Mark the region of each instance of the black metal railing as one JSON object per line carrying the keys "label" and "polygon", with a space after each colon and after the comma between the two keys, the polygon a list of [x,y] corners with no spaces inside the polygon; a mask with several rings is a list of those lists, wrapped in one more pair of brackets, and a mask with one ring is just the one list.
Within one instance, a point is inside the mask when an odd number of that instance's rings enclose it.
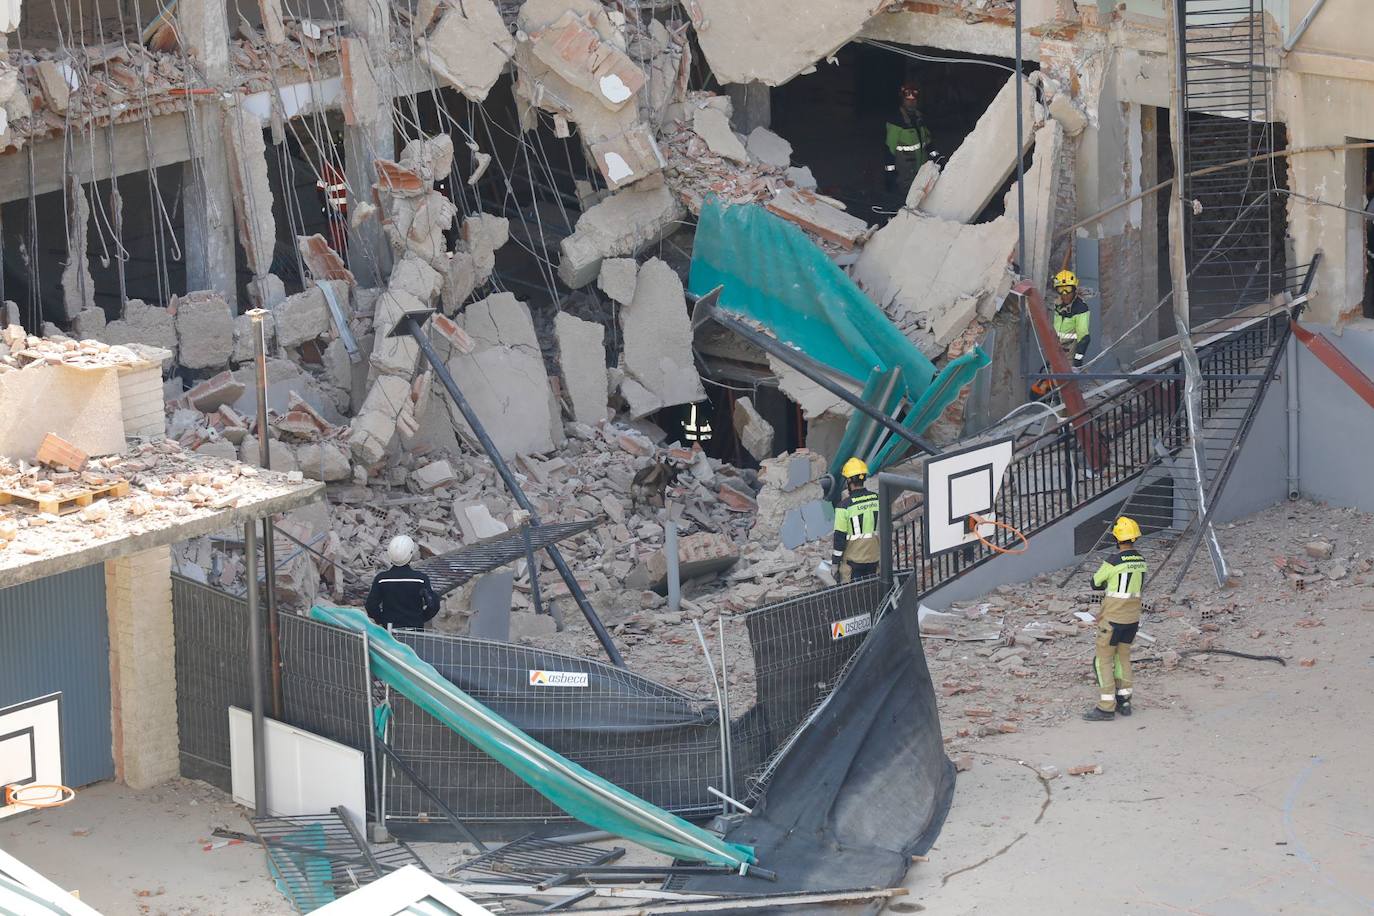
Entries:
{"label": "black metal railing", "polygon": [[[1164,456],[1180,454],[1190,440],[1183,410],[1183,363],[1180,355],[1138,381],[1130,379],[1096,397],[1084,412],[1067,418],[1052,429],[1019,441],[994,508],[996,518],[1029,537],[1077,510],[1137,479]],[[1273,359],[1287,331],[1288,312],[1278,311],[1202,345],[1197,354],[1204,383],[1201,395],[1203,423],[1213,426],[1247,426],[1253,404],[1272,373]],[[997,555],[997,551],[978,543],[930,558],[923,550],[923,508],[919,501],[901,494],[920,487],[920,481],[885,474],[879,479],[884,510],[880,524],[887,549],[883,561],[884,576],[910,576],[918,594],[922,596]],[[1090,471],[1074,429],[1091,423],[1101,444],[1096,469]],[[1015,537],[1002,531],[992,542],[1003,548],[1013,546]],[[1234,435],[1227,435],[1226,448],[1235,449]]]}

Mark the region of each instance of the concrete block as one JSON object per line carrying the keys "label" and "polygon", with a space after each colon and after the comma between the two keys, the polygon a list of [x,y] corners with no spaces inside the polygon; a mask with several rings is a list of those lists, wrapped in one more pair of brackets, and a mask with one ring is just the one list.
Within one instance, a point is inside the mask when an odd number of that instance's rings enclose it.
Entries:
{"label": "concrete block", "polygon": [[707,145],[710,150],[717,155],[740,164],[748,164],[750,155],[744,144],[731,128],[728,116],[714,107],[699,107],[693,112],[692,129]]}
{"label": "concrete block", "polygon": [[809,166],[789,167],[786,171],[785,176],[788,182],[800,189],[815,190],[818,184]]}
{"label": "concrete block", "polygon": [[1089,123],[1086,115],[1066,92],[1059,92],[1051,101],[1048,107],[1049,116],[1060,123],[1066,136],[1075,137],[1084,131]]}
{"label": "concrete block", "polygon": [[[1015,169],[1018,156],[1014,139],[1009,143],[1007,138],[1015,138],[1016,108],[1016,78],[1009,78],[977,123],[974,129],[950,158],[939,179],[922,202],[922,212],[957,222],[970,222],[982,212]],[[1023,91],[1023,115],[1026,126],[1034,124],[1034,93]],[[1034,132],[1026,129],[1021,156],[1029,148]]]}
{"label": "concrete block", "polygon": [[779,531],[779,535],[782,546],[788,549],[795,549],[808,541],[806,523],[802,511],[796,507],[787,511]]}
{"label": "concrete block", "polygon": [[604,342],[605,329],[601,324],[583,320],[561,311],[555,318],[555,329],[559,346],[559,359],[565,389],[572,404],[574,421],[593,425],[609,417],[608,402],[609,383]]}
{"label": "concrete block", "polygon": [[604,258],[632,256],[670,234],[686,212],[671,190],[663,186],[649,189],[630,188],[616,192],[587,210],[579,217],[574,232],[560,243],[559,277],[570,287],[579,288],[597,279]]}
{"label": "concrete block", "polygon": [[438,23],[430,33],[417,39],[418,58],[444,83],[458,90],[474,102],[482,102],[502,72],[515,49],[515,43],[496,5],[490,0],[465,0],[461,4],[446,5]]}
{"label": "concrete block", "polygon": [[453,507],[453,514],[463,534],[464,541],[470,544],[500,535],[508,531],[509,527],[503,522],[493,517],[484,503],[456,500]]}
{"label": "concrete block", "polygon": [[262,277],[250,281],[247,285],[249,296],[255,307],[271,310],[286,298],[285,288],[281,279],[274,274],[269,273]]}
{"label": "concrete block", "polygon": [[263,122],[240,105],[230,105],[224,109],[223,124],[226,156],[229,168],[232,196],[239,237],[249,271],[256,277],[266,276],[271,269],[277,238],[276,225],[273,213],[273,198],[269,177]]}
{"label": "concrete block", "polygon": [[714,76],[722,84],[758,81],[776,87],[804,72],[853,39],[873,15],[891,4],[886,0],[833,0],[801,6],[788,0],[696,0],[686,5],[698,42]]}
{"label": "concrete block", "polygon": [[647,81],[644,73],[615,42],[605,40],[585,19],[569,8],[552,26],[541,31],[531,44],[531,52],[542,63],[569,83],[596,99],[598,103],[613,111],[624,108]]}
{"label": "concrete block", "polygon": [[827,472],[827,461],[823,455],[811,449],[802,449],[760,462],[759,478],[762,485],[758,498],[758,512],[750,532],[751,540],[767,544],[776,544],[791,512],[797,510],[797,523],[805,531],[805,518],[802,512],[804,506],[816,500],[819,494],[818,480]]}
{"label": "concrete block", "polygon": [[609,188],[614,191],[661,171],[666,163],[648,124],[638,124],[626,132],[593,145],[590,151]]}
{"label": "concrete block", "polygon": [[634,295],[638,272],[638,264],[634,258],[608,258],[602,261],[597,280],[598,288],[614,301],[623,305],[631,304]]}
{"label": "concrete block", "polygon": [[278,342],[282,347],[295,347],[321,336],[331,328],[332,322],[324,293],[316,286],[311,287],[282,301],[273,312],[275,326],[277,330]]}
{"label": "concrete block", "polygon": [[[233,334],[234,340],[230,361],[235,364],[250,363],[255,360],[255,344],[252,318],[247,315],[239,315],[234,319]],[[273,353],[276,336],[275,318],[270,312],[263,317],[265,344],[264,353]]]}
{"label": "concrete block", "polygon": [[174,354],[178,343],[174,318],[166,309],[149,305],[138,299],[130,299],[124,304],[124,318],[111,321],[105,326],[102,340],[113,345],[123,345],[139,343],[160,347]]}
{"label": "concrete block", "polygon": [[[739,560],[739,550],[729,536],[712,532],[701,532],[680,538],[678,542],[679,576],[682,581],[712,576],[726,571]],[[662,548],[641,560],[641,569],[635,581],[643,581],[646,589],[665,594],[667,589],[667,555]]]}
{"label": "concrete block", "polygon": [[411,479],[423,490],[433,490],[444,486],[457,480],[457,476],[449,460],[439,460],[422,466],[414,470],[411,475]]}
{"label": "concrete block", "polygon": [[826,199],[812,192],[783,186],[766,205],[769,211],[794,223],[810,233],[847,249],[855,247],[868,233],[868,225],[865,221],[846,212]]}
{"label": "concrete block", "polygon": [[834,530],[834,507],[824,500],[818,499],[805,504],[801,510],[806,529],[806,536],[808,541],[831,537]]}
{"label": "concrete block", "polygon": [[[297,470],[298,466],[294,451],[284,443],[274,438],[269,438],[268,443],[269,459],[272,471],[285,472]],[[249,434],[243,438],[238,448],[240,462],[254,466],[261,466],[259,441],[256,436]]]}
{"label": "concrete block", "polygon": [[103,332],[107,324],[107,318],[103,309],[98,307],[94,307],[81,310],[72,320],[72,334],[77,339],[92,339],[99,340],[103,339]]}
{"label": "concrete block", "polygon": [[[695,365],[692,350],[693,337],[681,282],[676,273],[663,261],[655,258],[645,263],[639,273],[634,300],[622,312],[624,355],[621,364],[628,381],[632,380],[651,393],[659,408],[701,401],[705,396]],[[636,418],[651,412],[641,403],[633,410]]]}
{"label": "concrete block", "polygon": [[745,449],[758,461],[771,457],[774,438],[774,429],[758,412],[749,397],[745,396],[736,400],[732,416],[735,432]]}
{"label": "concrete block", "polygon": [[765,127],[760,126],[753,129],[747,138],[747,150],[754,159],[765,164],[785,169],[790,166],[793,149],[788,141]]}
{"label": "concrete block", "polygon": [[174,300],[179,359],[182,366],[192,369],[218,368],[227,365],[233,349],[234,323],[229,306],[219,294],[211,292],[196,292]]}
{"label": "concrete block", "polygon": [[926,198],[935,185],[941,173],[941,167],[933,161],[926,161],[918,171],[907,193],[905,206],[912,209],[919,209]]}
{"label": "concrete block", "polygon": [[[482,576],[473,582],[468,602],[473,613],[469,623],[468,635],[475,638],[506,642],[512,639],[511,615],[514,575],[512,570],[506,569]],[[552,618],[545,617],[551,624]]]}
{"label": "concrete block", "polygon": [[187,402],[197,410],[203,413],[211,413],[223,406],[237,403],[246,390],[246,385],[230,372],[226,371],[200,382],[187,391],[184,396]]}
{"label": "concrete block", "polygon": [[378,298],[374,314],[374,344],[368,363],[378,374],[399,376],[409,379],[414,375],[419,358],[419,345],[413,338],[388,336],[406,312],[425,308],[424,303],[403,290],[390,288]]}
{"label": "concrete block", "polygon": [[125,444],[121,393],[116,369],[81,369],[62,364],[54,365],[39,364],[19,370],[0,373],[0,456],[32,460],[47,433],[58,435],[92,457],[123,452]]}
{"label": "concrete block", "polygon": [[385,455],[397,438],[397,421],[402,411],[410,401],[410,383],[408,379],[392,375],[380,375],[369,390],[361,408],[349,428],[349,445],[354,460],[366,467],[376,465]]}
{"label": "concrete block", "polygon": [[332,482],[350,479],[352,475],[352,466],[348,455],[343,448],[331,442],[309,442],[295,447],[295,462],[305,477],[326,482]]}
{"label": "concrete block", "polygon": [[466,217],[463,221],[460,232],[462,241],[471,257],[476,274],[476,280],[479,285],[487,282],[495,266],[495,254],[509,240],[509,219],[484,212]]}

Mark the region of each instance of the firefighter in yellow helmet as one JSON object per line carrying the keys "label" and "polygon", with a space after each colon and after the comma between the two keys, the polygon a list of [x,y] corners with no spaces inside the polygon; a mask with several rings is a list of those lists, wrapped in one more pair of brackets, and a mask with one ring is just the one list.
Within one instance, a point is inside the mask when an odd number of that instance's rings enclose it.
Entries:
{"label": "firefighter in yellow helmet", "polygon": [[1094,668],[1098,701],[1082,718],[1091,721],[1110,721],[1117,715],[1131,716],[1132,682],[1130,649],[1138,630],[1142,601],[1141,596],[1147,564],[1133,543],[1142,535],[1136,520],[1124,516],[1117,519],[1112,530],[1119,550],[1104,560],[1092,579],[1093,588],[1104,592],[1098,623]]}
{"label": "firefighter in yellow helmet", "polygon": [[832,562],[840,566],[840,582],[846,582],[871,577],[877,573],[880,547],[878,533],[879,497],[865,486],[869,470],[865,462],[856,457],[850,457],[843,466],[841,473],[845,480],[844,491],[836,504]]}
{"label": "firefighter in yellow helmet", "polygon": [[1090,309],[1078,294],[1080,281],[1072,271],[1062,269],[1052,280],[1058,298],[1053,321],[1053,325],[1061,346],[1070,358],[1072,366],[1076,369],[1083,364],[1090,341]]}

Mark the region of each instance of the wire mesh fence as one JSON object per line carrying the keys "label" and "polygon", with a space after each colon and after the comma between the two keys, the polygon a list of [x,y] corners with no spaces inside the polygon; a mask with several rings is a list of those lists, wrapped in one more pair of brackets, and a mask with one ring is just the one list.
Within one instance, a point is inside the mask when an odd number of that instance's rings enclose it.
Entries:
{"label": "wire mesh fence", "polygon": [[[464,692],[551,749],[626,790],[671,811],[689,816],[714,812],[721,806],[705,789],[721,784],[722,767],[720,731],[717,704],[663,686],[639,675],[585,658],[466,637],[416,631],[398,631],[395,635]],[[562,812],[481,751],[410,702],[393,694],[388,743],[465,822],[566,820]],[[390,767],[386,781],[385,806],[389,825],[422,824],[437,820],[435,803]]]}
{"label": "wire mesh fence", "polygon": [[[246,600],[179,576],[173,576],[173,597],[180,763],[181,774],[231,792],[231,766],[228,707],[250,708],[251,698],[248,640],[248,617]],[[375,810],[370,734],[371,710],[365,642],[363,636],[292,615],[282,615],[280,622],[282,666],[282,722],[363,751],[369,811]],[[264,662],[263,684],[270,683],[269,663]]]}
{"label": "wire mesh fence", "polygon": [[[760,797],[775,757],[811,712],[830,694],[846,664],[864,640],[883,598],[883,587],[874,577],[794,598],[724,620],[725,640],[747,639],[752,654],[752,671],[724,670],[724,678],[731,686],[731,707],[744,711],[730,723],[728,747],[733,791],[742,802]],[[750,706],[745,702],[751,694],[755,698]]]}

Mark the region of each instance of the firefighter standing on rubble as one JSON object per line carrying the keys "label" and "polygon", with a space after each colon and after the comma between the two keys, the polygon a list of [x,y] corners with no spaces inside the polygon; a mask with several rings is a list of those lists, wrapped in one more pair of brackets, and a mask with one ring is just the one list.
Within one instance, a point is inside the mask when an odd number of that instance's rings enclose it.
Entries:
{"label": "firefighter standing on rubble", "polygon": [[412,628],[421,629],[438,613],[440,606],[439,598],[426,574],[409,566],[417,551],[414,541],[406,535],[398,535],[391,540],[387,548],[387,557],[392,567],[374,576],[366,603],[366,612],[373,621],[382,627]]}
{"label": "firefighter standing on rubble", "polygon": [[879,497],[865,487],[868,471],[867,463],[856,457],[850,457],[841,470],[845,481],[845,489],[836,505],[832,560],[830,565],[839,565],[841,583],[867,578],[876,575],[880,549],[878,533]]}
{"label": "firefighter standing on rubble", "polygon": [[1094,665],[1094,673],[1098,688],[1098,703],[1082,716],[1087,721],[1110,721],[1117,715],[1131,716],[1132,685],[1131,646],[1137,633],[1141,614],[1143,581],[1148,566],[1133,544],[1142,534],[1136,520],[1124,516],[1117,519],[1112,530],[1119,550],[1104,560],[1092,579],[1093,589],[1104,592],[1098,624]]}
{"label": "firefighter standing on rubble", "polygon": [[885,126],[885,183],[887,192],[895,197],[898,207],[903,203],[917,173],[925,162],[936,155],[930,148],[931,136],[918,107],[919,90],[915,81],[907,79],[899,89],[899,103],[893,116],[888,119]]}

